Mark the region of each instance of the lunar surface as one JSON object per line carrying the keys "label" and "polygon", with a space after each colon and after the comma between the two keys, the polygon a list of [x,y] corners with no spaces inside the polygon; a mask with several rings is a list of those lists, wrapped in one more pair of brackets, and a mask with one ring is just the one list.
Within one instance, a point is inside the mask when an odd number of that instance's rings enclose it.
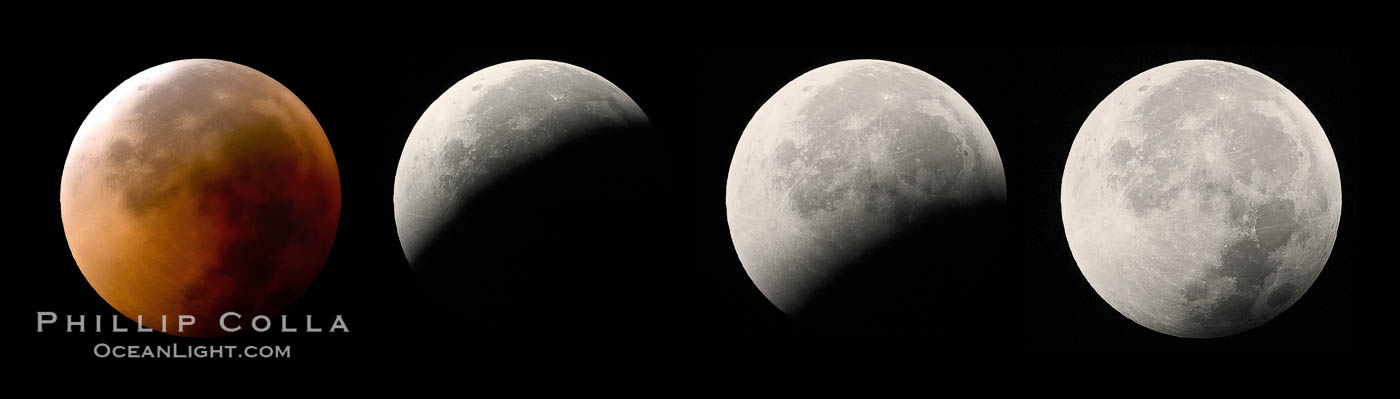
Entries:
{"label": "lunar surface", "polygon": [[1082,273],[1101,297],[1122,314],[1146,328],[1179,337],[1208,338],[1235,334],[1262,325],[1293,305],[1315,281],[1332,251],[1341,213],[1341,186],[1336,158],[1318,121],[1296,96],[1279,83],[1247,67],[1220,61],[1193,60],[1171,63],[1140,73],[1116,89],[1091,112],[1073,143],[1064,174],[1061,201],[1067,240]]}
{"label": "lunar surface", "polygon": [[650,197],[647,189],[658,185],[656,178],[642,178],[659,164],[645,160],[653,150],[643,145],[651,137],[648,118],[629,96],[606,79],[580,67],[555,61],[527,60],[501,63],[470,74],[447,90],[423,113],[406,142],[396,173],[393,201],[396,226],[404,254],[423,282],[442,302],[472,317],[474,327],[528,330],[533,323],[548,323],[551,331],[561,323],[593,323],[626,305],[655,299],[630,297],[637,285],[617,282],[639,280],[657,261],[643,258],[658,232],[645,224],[658,219],[660,200]]}
{"label": "lunar surface", "polygon": [[[307,107],[287,88],[256,70],[226,61],[196,59],[171,62],[153,67],[126,80],[100,101],[79,127],[64,166],[60,195],[63,226],[74,259],[97,293],[121,313],[159,331],[161,315],[168,317],[167,333],[188,336],[211,336],[224,334],[217,321],[224,312],[239,312],[247,322],[254,315],[275,315],[298,298],[319,273],[334,240],[340,209],[339,177],[335,159],[325,134]],[[179,332],[175,324],[179,315],[195,315],[196,323]]]}
{"label": "lunar surface", "polygon": [[[977,235],[960,228],[978,222],[941,225],[952,215],[987,204],[1004,204],[1007,191],[1002,163],[992,136],[974,109],[948,85],[923,71],[901,64],[875,60],[855,60],[831,64],[812,70],[784,86],[758,110],[743,132],[729,169],[726,197],[727,218],[734,246],[745,270],[762,293],[782,311],[801,320],[825,292],[866,271],[853,269],[885,267],[889,261],[912,262],[914,275],[926,276],[975,267],[938,254],[962,252],[953,242],[916,240],[899,256],[875,256],[910,231],[943,229],[946,236]],[[892,288],[906,278],[886,279],[847,299],[858,301]],[[875,313],[904,300],[865,302],[852,313]],[[911,287],[914,292],[938,291],[940,286]],[[964,285],[965,281],[942,283]]]}

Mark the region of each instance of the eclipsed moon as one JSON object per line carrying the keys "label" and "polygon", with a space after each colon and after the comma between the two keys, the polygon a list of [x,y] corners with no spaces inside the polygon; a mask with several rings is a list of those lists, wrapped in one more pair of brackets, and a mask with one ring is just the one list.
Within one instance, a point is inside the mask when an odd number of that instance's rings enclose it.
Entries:
{"label": "eclipsed moon", "polygon": [[490,66],[467,76],[448,89],[424,111],[405,143],[394,181],[394,218],[404,255],[422,281],[438,297],[464,311],[492,315],[503,324],[520,325],[572,315],[606,313],[613,309],[576,310],[577,305],[617,293],[589,283],[634,262],[625,259],[639,251],[626,248],[651,241],[633,235],[656,235],[655,230],[627,228],[642,220],[657,220],[657,215],[642,212],[653,207],[640,204],[657,201],[644,188],[657,182],[636,176],[658,165],[638,160],[653,150],[639,144],[650,139],[650,121],[635,102],[617,86],[591,71],[566,63],[543,60],[520,60]]}
{"label": "eclipsed moon", "polygon": [[[887,61],[854,59],[813,69],[784,86],[756,111],[737,144],[727,179],[726,210],[732,241],[745,270],[758,288],[779,309],[800,319],[810,309],[814,299],[857,272],[854,268],[885,268],[884,262],[863,261],[912,229],[959,229],[940,225],[940,216],[989,203],[1005,203],[1006,185],[1001,159],[988,128],[966,100],[944,82],[914,67]],[[961,248],[947,248],[948,242],[916,242],[910,256],[887,258],[899,262],[913,261],[914,275],[930,277],[935,269],[974,267],[969,265],[939,264],[937,252],[959,252]],[[897,299],[860,306],[851,313],[873,313],[897,305]],[[855,296],[869,296],[902,282],[887,277]],[[939,287],[914,287],[915,291],[937,291]],[[930,309],[914,309],[927,314]]]}
{"label": "eclipsed moon", "polygon": [[1222,61],[1194,60],[1166,64],[1141,73],[1117,88],[1092,111],[1075,138],[1064,172],[1061,201],[1067,240],[1082,273],[1102,298],[1126,317],[1147,328],[1174,336],[1203,338],[1233,335],[1265,323],[1293,305],[1315,281],[1332,251],[1341,214],[1342,196],[1337,161],[1320,124],[1300,99],[1279,83],[1250,68]]}
{"label": "eclipsed moon", "polygon": [[[96,292],[122,314],[158,330],[163,316],[170,320],[165,332],[187,336],[210,336],[226,334],[217,321],[224,312],[237,312],[249,321],[252,315],[275,315],[298,298],[319,273],[334,240],[340,209],[339,175],[330,143],[313,115],[292,92],[265,74],[233,62],[196,58],[154,66],[124,81],[97,104],[80,126],[68,154],[61,181],[60,202],[65,233],[75,261]],[[196,323],[180,332],[173,324],[179,315],[195,315]]]}

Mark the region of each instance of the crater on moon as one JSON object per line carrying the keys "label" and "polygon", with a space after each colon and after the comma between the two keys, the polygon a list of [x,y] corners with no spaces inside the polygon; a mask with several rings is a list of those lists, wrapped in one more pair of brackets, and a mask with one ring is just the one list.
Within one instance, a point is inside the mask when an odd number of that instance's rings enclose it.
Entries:
{"label": "crater on moon", "polygon": [[1183,61],[1157,67],[1128,80],[1096,107],[1079,131],[1066,164],[1061,199],[1066,235],[1078,266],[1095,290],[1114,308],[1136,322],[1157,331],[1183,337],[1213,337],[1234,334],[1265,323],[1289,307],[1317,277],[1330,254],[1340,217],[1341,189],[1335,157],[1319,123],[1296,96],[1267,76],[1245,67],[1218,61]]}

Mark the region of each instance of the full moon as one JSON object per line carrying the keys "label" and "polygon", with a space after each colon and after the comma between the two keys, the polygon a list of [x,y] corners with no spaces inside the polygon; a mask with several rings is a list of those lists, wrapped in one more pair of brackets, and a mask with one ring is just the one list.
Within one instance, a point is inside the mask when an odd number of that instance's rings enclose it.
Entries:
{"label": "full moon", "polygon": [[[638,259],[660,231],[642,222],[658,220],[660,201],[648,195],[647,188],[658,185],[658,177],[642,178],[659,163],[646,160],[655,150],[645,145],[651,137],[649,120],[636,103],[615,84],[581,67],[555,61],[523,60],[489,66],[459,80],[426,109],[408,136],[394,180],[394,216],[404,256],[429,290],[454,310],[480,317],[477,327],[530,330],[531,323],[569,323],[569,317],[591,325],[604,315],[647,300],[629,296],[634,287],[614,286],[619,281],[634,280],[656,264],[657,259]],[[598,302],[616,296],[614,303]]]}
{"label": "full moon", "polygon": [[[819,302],[839,307],[823,298],[856,276],[897,263],[907,263],[904,276],[925,277],[979,266],[952,260],[965,249],[946,240],[925,240],[895,245],[902,238],[926,229],[943,230],[939,236],[976,235],[961,229],[979,222],[952,222],[954,216],[988,204],[1003,204],[1006,199],[1005,177],[999,152],[985,124],[967,101],[944,82],[914,67],[875,59],[838,62],[812,70],[785,85],[757,111],[740,137],[728,174],[726,193],[727,218],[733,244],[747,274],[766,298],[784,312],[800,320],[810,317]],[[855,294],[845,296],[840,300],[861,301],[881,295],[910,279],[887,277]],[[847,311],[848,315],[875,314],[909,301],[904,297],[867,301]],[[917,296],[942,289],[931,285],[899,289]],[[893,245],[901,246],[902,256],[887,255]],[[931,317],[931,309],[921,308],[914,317]]]}
{"label": "full moon", "polygon": [[[75,261],[96,292],[122,314],[160,331],[163,316],[168,317],[167,334],[204,337],[226,334],[217,321],[224,312],[238,312],[246,322],[256,315],[275,315],[298,298],[317,276],[333,244],[340,211],[339,175],[330,143],[313,115],[292,92],[265,74],[235,63],[206,59],[173,61],[147,69],[123,82],[97,104],[80,126],[67,157],[61,181],[60,204],[65,233]],[[179,315],[195,316],[196,323],[179,332],[175,324]]]}
{"label": "full moon", "polygon": [[1332,251],[1341,214],[1341,187],[1337,162],[1323,128],[1299,98],[1276,81],[1250,68],[1222,61],[1192,60],[1162,65],[1135,76],[1116,89],[1093,110],[1075,137],[1064,172],[1061,201],[1066,237],[1076,263],[1092,287],[1113,309],[1146,328],[1179,337],[1206,338],[1234,335],[1269,321],[1298,301],[1318,277]]}

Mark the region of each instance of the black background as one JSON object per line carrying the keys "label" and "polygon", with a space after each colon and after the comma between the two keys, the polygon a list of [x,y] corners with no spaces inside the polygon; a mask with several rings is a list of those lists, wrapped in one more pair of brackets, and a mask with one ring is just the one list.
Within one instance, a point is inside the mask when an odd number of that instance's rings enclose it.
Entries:
{"label": "black background", "polygon": [[[825,358],[835,357],[1010,359],[1055,355],[1350,354],[1357,353],[1357,261],[1356,52],[1351,46],[1192,46],[804,43],[733,43],[702,41],[647,51],[574,42],[532,43],[438,43],[416,46],[390,41],[350,41],[315,37],[298,43],[172,41],[135,49],[100,40],[20,49],[32,55],[10,65],[23,73],[16,92],[25,100],[20,150],[12,150],[25,195],[10,195],[21,213],[24,251],[32,255],[9,283],[16,307],[7,313],[11,332],[23,339],[20,356],[35,361],[125,362],[92,356],[93,344],[224,344],[293,345],[293,359],[255,361],[288,364],[385,364],[381,360],[517,361],[620,360],[646,359],[695,365],[704,360]],[[123,80],[153,65],[185,58],[218,58],[251,66],[286,85],[311,109],[326,132],[341,168],[342,211],[336,242],[318,279],[286,313],[296,320],[311,314],[322,329],[342,314],[351,333],[242,333],[206,340],[147,334],[34,332],[35,311],[110,316],[117,313],[87,285],[67,249],[56,196],[68,145],[90,108]],[[992,315],[985,325],[961,326],[979,333],[963,342],[944,342],[916,337],[827,336],[797,326],[763,298],[743,271],[729,239],[724,210],[724,185],[734,146],[752,114],[783,85],[807,71],[832,62],[861,58],[882,59],[907,64],[936,76],[959,92],[985,120],[1001,153],[1007,177],[1010,224],[1001,240],[962,249],[1005,260],[987,279],[976,281],[987,295],[942,305]],[[1231,337],[1204,340],[1174,338],[1141,327],[1111,309],[1084,280],[1068,251],[1059,214],[1059,186],[1066,154],[1081,123],[1098,102],[1125,80],[1155,66],[1184,59],[1218,59],[1251,67],[1284,84],[1309,106],[1327,133],[1341,167],[1344,201],[1341,229],[1330,261],[1315,284],[1290,310],[1263,326]],[[474,71],[502,62],[529,58],[563,61],[591,70],[619,86],[641,106],[655,127],[661,161],[640,166],[665,176],[654,191],[656,216],[665,222],[655,246],[632,248],[620,241],[618,251],[642,251],[652,257],[647,273],[609,274],[610,281],[589,281],[607,289],[634,286],[637,306],[610,313],[631,321],[617,325],[536,321],[528,332],[484,329],[485,322],[451,308],[422,289],[400,251],[392,210],[393,179],[402,146],[419,114],[448,87]],[[607,261],[592,259],[577,267],[608,268]],[[596,235],[618,234],[607,226],[597,226]]]}

